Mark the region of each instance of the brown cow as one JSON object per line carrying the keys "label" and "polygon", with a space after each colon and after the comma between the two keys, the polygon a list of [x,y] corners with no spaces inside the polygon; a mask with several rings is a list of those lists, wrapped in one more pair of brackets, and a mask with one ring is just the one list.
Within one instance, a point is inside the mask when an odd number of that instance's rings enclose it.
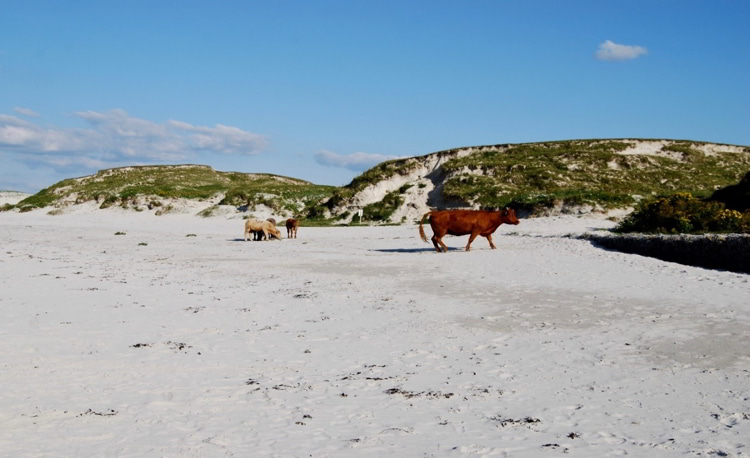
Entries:
{"label": "brown cow", "polygon": [[290,218],[286,220],[286,225],[288,236],[288,238],[297,238],[297,231],[299,226],[299,222],[298,220],[293,218]]}
{"label": "brown cow", "polygon": [[492,235],[500,224],[504,223],[516,225],[519,223],[514,210],[506,208],[500,211],[452,210],[432,211],[425,214],[420,221],[419,234],[423,241],[429,242],[422,226],[426,217],[430,216],[429,222],[434,234],[431,239],[437,252],[447,252],[447,246],[441,241],[446,234],[453,235],[471,235],[465,249],[470,252],[470,245],[478,235],[486,237],[492,249],[496,248],[492,241]]}

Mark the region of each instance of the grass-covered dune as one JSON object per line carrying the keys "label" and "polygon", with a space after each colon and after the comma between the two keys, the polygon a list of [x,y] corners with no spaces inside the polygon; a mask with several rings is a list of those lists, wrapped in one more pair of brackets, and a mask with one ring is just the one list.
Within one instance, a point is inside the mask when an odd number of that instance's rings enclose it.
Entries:
{"label": "grass-covered dune", "polygon": [[475,208],[496,208],[511,205],[524,214],[538,215],[572,212],[603,211],[620,208],[633,208],[656,197],[684,193],[704,199],[719,189],[737,183],[750,169],[750,147],[681,140],[605,139],[601,140],[579,140],[466,147],[384,162],[364,172],[343,187],[321,186],[303,180],[275,175],[216,171],[207,166],[193,165],[128,167],[105,170],[90,176],[65,180],[4,209],[16,208],[23,211],[41,207],[64,207],[75,203],[94,202],[101,208],[116,206],[137,209],[169,206],[174,199],[211,201],[202,214],[209,215],[223,206],[249,210],[261,205],[279,216],[297,215],[322,224],[350,224],[360,208],[367,223],[400,223],[417,221],[430,208],[470,207]]}
{"label": "grass-covered dune", "polygon": [[94,201],[102,208],[115,206],[138,209],[168,206],[174,199],[184,199],[204,201],[212,200],[218,205],[252,208],[257,205],[263,205],[282,214],[303,214],[308,206],[314,205],[331,194],[333,187],[317,185],[303,180],[275,175],[217,171],[208,166],[198,165],[163,165],[159,166],[139,166],[110,169],[101,171],[96,174],[79,178],[66,179],[18,202],[16,207],[22,211],[43,207],[60,207]]}
{"label": "grass-covered dune", "polygon": [[614,140],[576,140],[536,143],[483,146],[453,149],[424,156],[388,161],[368,170],[345,187],[337,189],[327,205],[331,214],[340,215],[353,205],[364,207],[366,216],[369,208],[380,220],[394,222],[418,217],[429,207],[455,207],[496,208],[510,205],[533,214],[555,213],[572,208],[608,209],[632,207],[644,199],[681,192],[708,198],[716,189],[736,183],[750,168],[750,147],[681,140],[618,139]]}

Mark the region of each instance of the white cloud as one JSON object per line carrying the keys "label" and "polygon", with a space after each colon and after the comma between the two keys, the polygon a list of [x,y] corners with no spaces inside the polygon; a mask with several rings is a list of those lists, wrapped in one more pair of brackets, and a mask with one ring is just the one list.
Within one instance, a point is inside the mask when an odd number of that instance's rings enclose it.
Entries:
{"label": "white cloud", "polygon": [[0,145],[5,145],[12,146],[21,145],[31,141],[36,137],[32,127],[20,119],[13,116],[4,115],[0,115]]}
{"label": "white cloud", "polygon": [[252,153],[257,150],[266,146],[267,142],[264,136],[244,131],[235,127],[218,124],[214,127],[195,126],[181,121],[170,120],[167,124],[175,129],[191,133],[192,140],[197,148],[230,154],[237,153]]}
{"label": "white cloud", "polygon": [[30,153],[46,153],[59,151],[69,146],[80,144],[79,138],[81,133],[77,131],[71,131],[66,133],[53,129],[44,129],[32,123],[13,116],[5,115],[0,115],[0,148],[9,148],[16,151]]}
{"label": "white cloud", "polygon": [[637,58],[648,53],[646,48],[638,46],[618,44],[608,40],[600,44],[596,54],[596,59],[607,61],[614,61],[629,60]]}
{"label": "white cloud", "polygon": [[40,117],[39,113],[38,113],[31,109],[22,107],[14,107],[13,110],[17,113],[25,116],[34,117]]}
{"label": "white cloud", "polygon": [[[67,128],[45,127],[14,116],[0,114],[0,151],[17,155],[19,160],[46,164],[56,168],[74,167],[95,168],[137,163],[185,161],[200,153],[209,152],[240,155],[257,154],[266,147],[267,141],[264,136],[245,131],[236,127],[218,125],[214,127],[196,126],[180,121],[169,121],[165,123],[158,123],[130,116],[123,110],[116,109],[105,112],[83,111],[72,114],[89,125],[85,128]],[[17,113],[30,113],[26,109],[16,108]]]}
{"label": "white cloud", "polygon": [[398,156],[390,156],[360,152],[355,153],[348,155],[341,155],[328,151],[325,150],[315,153],[315,161],[321,165],[344,168],[355,171],[364,171],[384,161],[398,158]]}

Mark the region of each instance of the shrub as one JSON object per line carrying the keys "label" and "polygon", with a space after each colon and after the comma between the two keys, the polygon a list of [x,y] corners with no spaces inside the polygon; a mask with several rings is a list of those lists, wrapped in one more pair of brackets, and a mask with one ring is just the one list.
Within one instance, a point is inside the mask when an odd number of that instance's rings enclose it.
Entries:
{"label": "shrub", "polygon": [[718,190],[713,193],[709,200],[718,201],[724,203],[727,208],[743,212],[750,210],[750,172],[747,172],[742,180],[737,184],[728,186]]}
{"label": "shrub", "polygon": [[198,214],[198,216],[203,217],[205,218],[214,216],[217,211],[219,210],[219,206],[218,205],[214,205],[201,210]]}
{"label": "shrub", "polygon": [[408,183],[403,185],[399,188],[399,193],[403,194],[404,193],[410,188],[413,187],[413,184]]}
{"label": "shrub", "polygon": [[700,200],[687,193],[679,193],[674,195],[660,198],[654,201],[642,204],[639,208],[624,219],[616,229],[617,232],[678,233],[735,232],[750,232],[750,213],[742,213],[724,208],[724,203]]}
{"label": "shrub", "polygon": [[394,212],[403,204],[404,200],[400,195],[400,192],[398,190],[387,193],[381,201],[367,205],[363,209],[365,217],[373,221],[387,221]]}
{"label": "shrub", "polygon": [[99,208],[101,209],[105,209],[110,207],[119,201],[118,197],[110,194],[105,198],[103,200]]}

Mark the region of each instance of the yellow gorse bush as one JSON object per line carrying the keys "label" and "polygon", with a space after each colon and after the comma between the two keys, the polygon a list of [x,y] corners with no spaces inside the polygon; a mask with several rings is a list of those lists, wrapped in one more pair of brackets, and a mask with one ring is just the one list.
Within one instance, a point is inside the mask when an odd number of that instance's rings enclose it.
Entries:
{"label": "yellow gorse bush", "polygon": [[724,203],[713,201],[706,201],[693,197],[691,193],[681,192],[670,196],[659,198],[653,201],[642,204],[640,208],[629,215],[616,229],[620,232],[675,233],[705,233],[709,232],[732,233],[745,233],[750,232],[750,212],[743,213],[738,211],[725,208]]}

